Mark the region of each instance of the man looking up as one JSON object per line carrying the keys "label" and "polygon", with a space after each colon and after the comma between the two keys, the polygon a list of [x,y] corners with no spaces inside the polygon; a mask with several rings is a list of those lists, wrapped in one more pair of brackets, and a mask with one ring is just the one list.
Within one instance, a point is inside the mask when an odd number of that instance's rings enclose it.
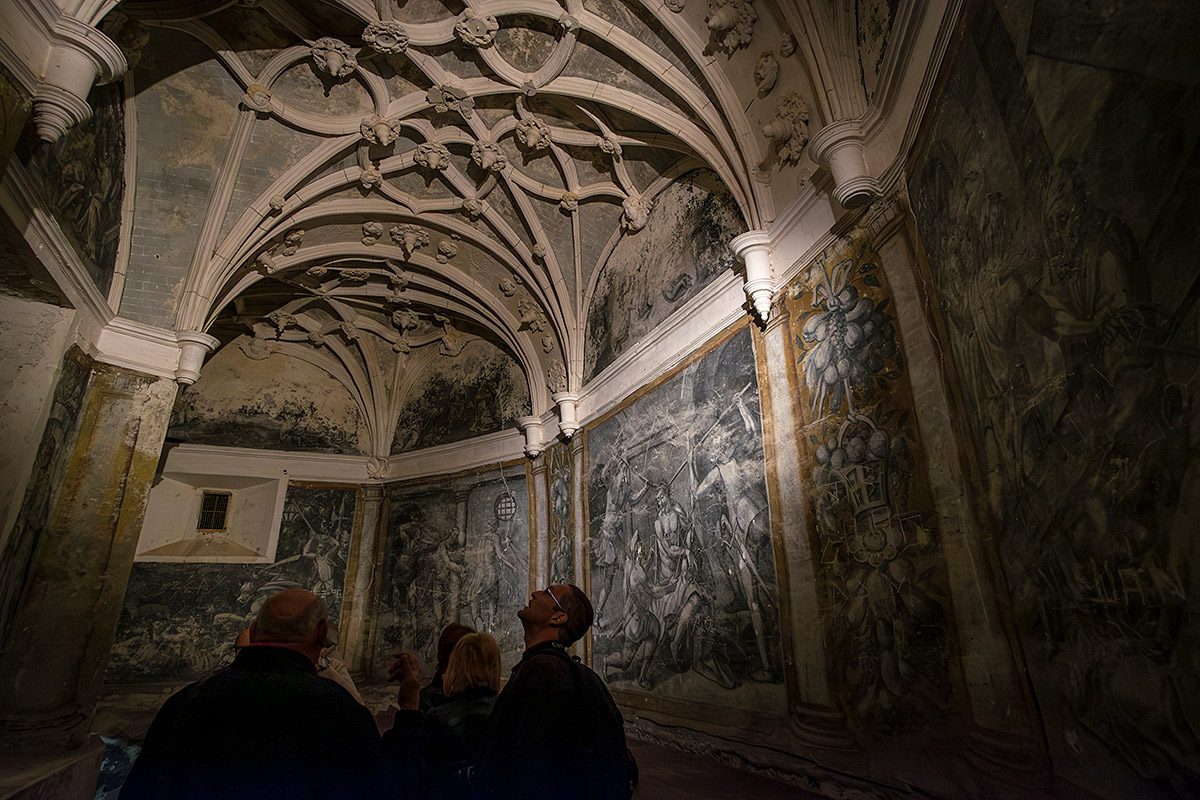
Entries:
{"label": "man looking up", "polygon": [[590,600],[576,585],[554,584],[531,595],[528,605],[517,613],[524,630],[525,651],[495,703],[488,742],[472,785],[474,797],[490,800],[561,800],[566,797],[611,800],[630,797],[638,770],[626,746],[622,716],[600,678],[566,650],[586,633],[595,618]]}
{"label": "man looking up", "polygon": [[316,663],[325,644],[329,623],[324,602],[311,592],[289,588],[266,599],[249,631],[249,642],[239,650],[233,664],[180,690],[162,706],[150,727],[140,753],[121,791],[121,800],[314,800],[340,797],[373,798],[388,796],[389,783],[379,735],[369,712],[337,683],[317,677]]}

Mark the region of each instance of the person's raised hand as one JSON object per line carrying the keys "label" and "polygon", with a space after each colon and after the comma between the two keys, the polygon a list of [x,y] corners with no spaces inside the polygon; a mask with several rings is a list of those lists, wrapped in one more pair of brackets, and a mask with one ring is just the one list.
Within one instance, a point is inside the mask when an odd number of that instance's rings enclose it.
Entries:
{"label": "person's raised hand", "polygon": [[414,653],[408,651],[394,653],[389,668],[389,680],[399,682],[399,687],[397,703],[403,709],[410,709],[415,710],[419,708],[420,690],[424,682],[421,665]]}

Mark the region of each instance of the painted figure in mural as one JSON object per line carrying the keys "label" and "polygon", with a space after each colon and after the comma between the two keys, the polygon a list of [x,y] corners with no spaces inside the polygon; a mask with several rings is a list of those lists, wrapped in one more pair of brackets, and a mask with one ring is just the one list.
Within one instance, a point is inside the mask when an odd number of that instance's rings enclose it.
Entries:
{"label": "painted figure in mural", "polygon": [[681,505],[672,498],[669,485],[664,483],[654,487],[657,516],[654,522],[654,539],[656,572],[653,588],[654,599],[653,608],[670,637],[669,655],[675,663],[682,666],[690,661],[681,651],[682,642],[692,633],[693,617],[705,602],[698,585],[694,551],[694,533],[691,521]]}
{"label": "painted figure in mural", "polygon": [[641,543],[635,531],[628,545],[628,557],[622,572],[622,594],[624,601],[619,620],[610,635],[618,638],[622,644],[620,652],[610,654],[604,661],[606,677],[632,677],[643,689],[652,689],[654,685],[651,673],[658,644],[664,633],[664,623],[654,610],[654,592],[646,566],[651,557]]}
{"label": "painted figure in mural", "polygon": [[550,483],[551,517],[551,571],[553,575],[568,577],[574,574],[570,517],[570,472],[568,463],[564,469],[561,464]]}
{"label": "painted figure in mural", "polygon": [[500,521],[494,517],[480,533],[479,539],[472,553],[471,567],[467,576],[467,592],[468,616],[475,626],[482,630],[496,630],[497,626],[500,582],[502,578],[501,566],[508,572],[515,572],[515,566],[506,554],[502,545],[500,534]]}
{"label": "painted figure in mural", "polygon": [[[591,543],[594,571],[600,574],[602,583],[599,589],[596,608],[598,616],[602,616],[617,570],[619,543],[628,541],[633,534],[633,509],[651,487],[644,480],[639,491],[633,491],[633,476],[630,466],[623,453],[614,452],[601,468],[601,476],[606,487],[605,504],[599,534]],[[596,627],[602,627],[602,623],[598,621]]]}
{"label": "painted figure in mural", "polygon": [[[714,531],[715,541],[724,543],[726,549],[715,549],[725,563],[726,573],[734,575],[748,609],[755,637],[759,664],[750,677],[757,681],[770,681],[772,673],[763,606],[772,603],[767,586],[756,565],[751,549],[752,529],[755,534],[765,533],[761,526],[768,503],[762,489],[762,476],[750,460],[737,458],[735,439],[724,426],[717,426],[701,446],[711,467],[693,491],[697,499],[716,492],[723,508],[718,519],[719,531]],[[753,420],[739,392],[735,403],[748,436],[754,436]]]}
{"label": "painted figure in mural", "polygon": [[453,554],[444,539],[438,543],[433,555],[434,571],[442,585],[430,593],[432,619],[436,626],[443,626],[455,620],[459,613],[461,598],[459,591],[461,578],[464,572],[464,566],[459,561],[457,549]]}

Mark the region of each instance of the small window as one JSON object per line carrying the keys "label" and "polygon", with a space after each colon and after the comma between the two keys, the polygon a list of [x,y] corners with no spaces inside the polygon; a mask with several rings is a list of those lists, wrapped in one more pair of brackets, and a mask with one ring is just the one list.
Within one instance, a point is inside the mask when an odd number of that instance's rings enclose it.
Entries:
{"label": "small window", "polygon": [[205,532],[224,532],[227,528],[227,515],[230,497],[230,493],[212,492],[207,491],[203,493],[201,508],[197,525],[197,530]]}
{"label": "small window", "polygon": [[516,502],[514,496],[507,491],[500,494],[495,501],[494,512],[498,520],[503,521],[509,521],[515,516],[516,508]]}

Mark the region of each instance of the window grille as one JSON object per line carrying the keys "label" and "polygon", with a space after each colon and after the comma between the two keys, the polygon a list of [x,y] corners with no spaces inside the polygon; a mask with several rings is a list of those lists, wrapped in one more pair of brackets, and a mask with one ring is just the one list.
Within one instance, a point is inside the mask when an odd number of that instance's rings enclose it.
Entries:
{"label": "window grille", "polygon": [[227,516],[230,494],[206,491],[203,495],[200,513],[196,530],[208,532],[219,532],[227,530]]}

